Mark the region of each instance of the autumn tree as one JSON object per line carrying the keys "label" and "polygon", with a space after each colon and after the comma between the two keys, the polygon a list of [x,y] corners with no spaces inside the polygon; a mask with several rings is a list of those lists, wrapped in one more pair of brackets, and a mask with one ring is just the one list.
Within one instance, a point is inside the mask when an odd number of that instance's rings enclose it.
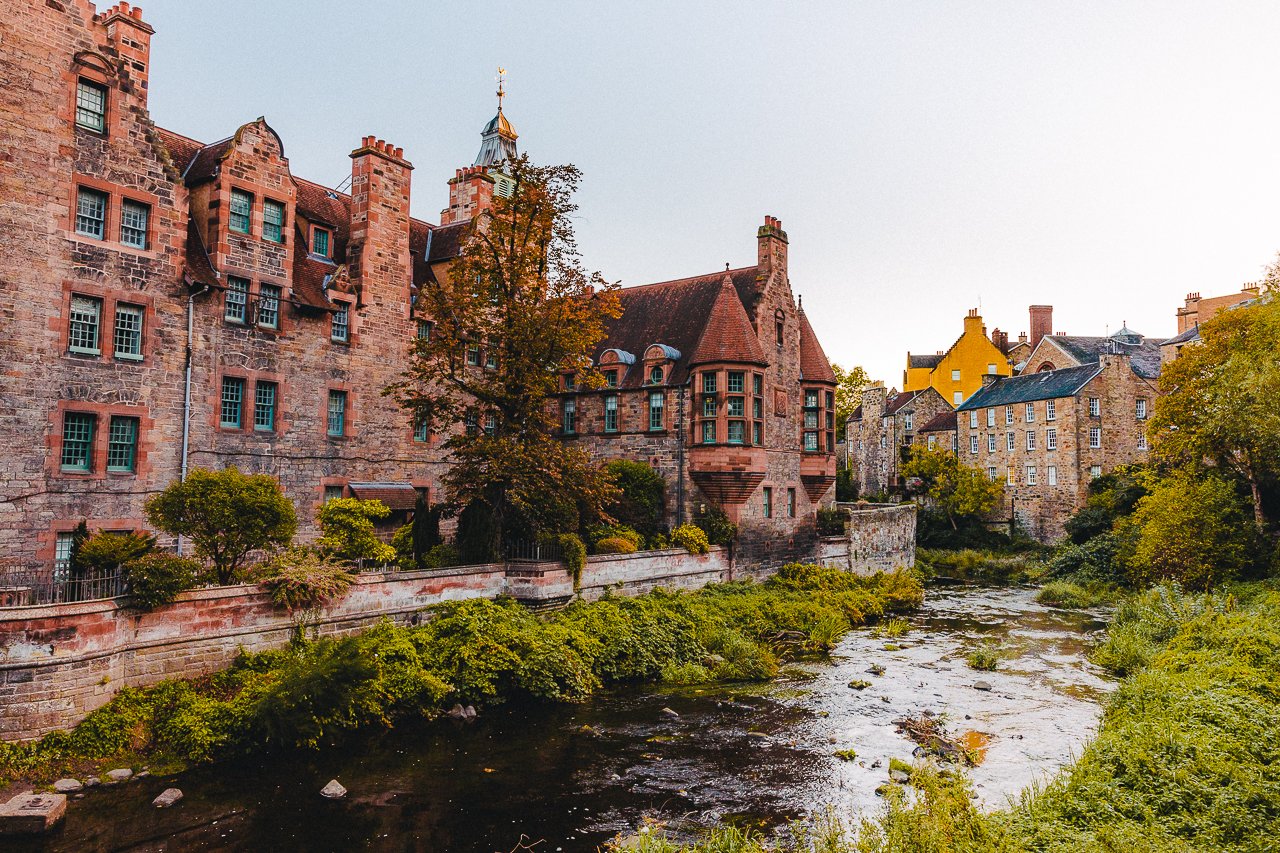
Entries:
{"label": "autumn tree", "polygon": [[957,530],[961,522],[978,520],[992,511],[1000,500],[1003,489],[1003,480],[990,480],[980,469],[963,465],[954,454],[943,450],[931,450],[918,446],[912,446],[907,460],[902,469],[903,477],[920,479],[923,492],[938,510],[945,514],[953,530]]}
{"label": "autumn tree", "polygon": [[444,431],[461,421],[467,428],[452,433],[443,445],[453,462],[444,480],[450,503],[461,512],[459,530],[485,539],[486,550],[495,555],[505,535],[574,530],[597,517],[617,493],[607,474],[582,451],[555,438],[556,414],[551,402],[563,375],[574,374],[579,387],[599,387],[604,383],[589,356],[605,335],[605,323],[621,313],[615,285],[608,285],[598,273],[587,273],[580,262],[571,220],[580,173],[574,166],[535,166],[524,156],[504,165],[513,187],[509,197],[494,197],[492,208],[475,219],[446,278],[421,292],[416,310],[434,322],[430,337],[416,341],[410,365],[399,381],[385,390],[429,428]]}
{"label": "autumn tree", "polygon": [[1200,326],[1201,343],[1183,347],[1178,357],[1164,367],[1159,383],[1164,396],[1157,400],[1149,429],[1155,457],[1165,462],[1196,467],[1206,464],[1240,477],[1251,491],[1254,523],[1260,530],[1267,524],[1262,492],[1280,473],[1280,353],[1280,299],[1271,294],[1252,304],[1224,311]]}
{"label": "autumn tree", "polygon": [[844,437],[846,423],[860,403],[863,388],[869,383],[869,376],[863,368],[856,365],[847,369],[834,362],[830,365],[837,381],[835,414],[837,436]]}

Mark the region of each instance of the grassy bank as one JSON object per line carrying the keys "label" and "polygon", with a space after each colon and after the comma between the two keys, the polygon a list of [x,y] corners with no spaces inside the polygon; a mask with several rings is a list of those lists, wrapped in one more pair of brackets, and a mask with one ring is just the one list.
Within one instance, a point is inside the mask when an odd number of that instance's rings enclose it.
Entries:
{"label": "grassy bank", "polygon": [[1037,583],[1045,576],[1047,568],[1040,551],[1030,550],[1013,553],[1004,553],[988,550],[966,549],[955,550],[922,548],[917,550],[915,571],[926,582],[943,581],[947,580],[998,584]]}
{"label": "grassy bank", "polygon": [[655,592],[639,598],[578,603],[550,616],[536,616],[512,600],[476,600],[433,607],[429,620],[417,627],[395,627],[387,622],[357,636],[296,641],[282,650],[242,656],[229,669],[203,679],[169,681],[144,689],[125,689],[71,731],[54,733],[33,744],[0,744],[0,785],[19,779],[46,781],[91,762],[118,761],[171,767],[264,748],[313,747],[333,742],[361,727],[392,725],[398,718],[432,716],[455,703],[489,705],[521,697],[552,701],[577,702],[610,685],[650,682],[689,683],[767,679],[776,674],[780,659],[827,651],[851,628],[889,613],[915,608],[923,596],[918,580],[906,572],[866,578],[818,566],[791,564],[766,582],[718,584],[693,593]]}
{"label": "grassy bank", "polygon": [[1236,587],[1235,594],[1189,596],[1171,588],[1156,588],[1122,604],[1106,641],[1095,650],[1094,660],[1127,678],[1107,704],[1100,732],[1076,763],[1043,788],[1026,792],[1018,805],[987,816],[976,811],[964,777],[923,767],[912,772],[913,798],[900,788],[891,789],[883,816],[845,823],[831,818],[793,829],[788,842],[769,842],[734,829],[717,830],[698,844],[680,846],[650,832],[630,848],[645,853],[758,853],[769,850],[875,853],[912,850],[923,853],[992,853],[996,851],[1253,851],[1274,849],[1280,834],[1280,594],[1270,585]]}

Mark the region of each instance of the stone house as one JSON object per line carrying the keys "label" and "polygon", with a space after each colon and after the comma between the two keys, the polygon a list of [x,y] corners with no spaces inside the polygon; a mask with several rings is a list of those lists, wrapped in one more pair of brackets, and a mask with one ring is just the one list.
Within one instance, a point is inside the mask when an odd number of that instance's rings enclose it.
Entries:
{"label": "stone house", "polygon": [[863,390],[860,405],[854,411],[846,425],[846,442],[852,479],[860,496],[899,489],[902,484],[899,472],[907,451],[919,429],[941,415],[953,413],[952,407],[933,386],[914,391],[887,392],[882,385],[872,385]]}
{"label": "stone house", "polygon": [[958,447],[957,428],[957,414],[953,411],[941,412],[918,429],[912,440],[913,445],[923,447],[929,450],[947,450],[955,453]]}
{"label": "stone house", "polygon": [[990,479],[1005,481],[1004,511],[1037,540],[1050,543],[1062,537],[1064,521],[1086,500],[1088,481],[1117,467],[1147,459],[1146,427],[1157,392],[1155,380],[1139,371],[1130,348],[1118,347],[1116,352],[1103,352],[1093,362],[1007,378],[993,378],[957,410],[958,453],[961,463],[984,470]]}
{"label": "stone house", "polygon": [[912,392],[932,387],[953,406],[958,405],[982,386],[982,377],[987,374],[1012,375],[1013,371],[1006,353],[989,339],[982,318],[973,308],[964,319],[962,334],[947,351],[931,355],[908,354],[907,365],[903,377],[903,392]]}
{"label": "stone house", "polygon": [[1029,373],[1049,371],[1074,366],[1097,364],[1102,354],[1122,352],[1130,356],[1133,370],[1146,379],[1158,379],[1161,367],[1161,344],[1158,340],[1145,338],[1140,334],[1123,326],[1118,332],[1108,336],[1078,336],[1062,334],[1048,335],[1042,338],[1028,357],[1024,371]]}

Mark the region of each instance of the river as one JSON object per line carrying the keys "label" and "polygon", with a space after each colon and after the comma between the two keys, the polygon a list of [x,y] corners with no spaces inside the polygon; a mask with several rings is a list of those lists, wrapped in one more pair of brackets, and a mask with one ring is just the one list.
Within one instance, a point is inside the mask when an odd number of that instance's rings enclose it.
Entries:
{"label": "river", "polygon": [[[889,637],[869,627],[846,636],[828,662],[792,667],[771,684],[665,691],[627,689],[575,706],[524,705],[482,710],[479,720],[418,722],[364,736],[341,748],[201,767],[169,779],[151,777],[109,788],[95,788],[70,803],[65,824],[55,835],[13,849],[33,851],[452,851],[459,853],[507,853],[525,845],[541,853],[588,850],[651,819],[681,833],[724,820],[770,828],[829,804],[842,813],[877,810],[890,758],[910,760],[914,744],[896,730],[895,720],[931,711],[955,734],[971,730],[991,736],[981,765],[968,770],[984,808],[999,807],[1024,787],[1070,762],[1094,731],[1109,683],[1083,656],[1089,642],[1105,625],[1101,615],[1049,609],[1034,602],[1032,589],[931,588],[905,636]],[[965,654],[982,642],[1000,644],[1003,658],[996,672],[975,672],[965,662]],[[149,800],[170,785],[183,789],[186,799],[169,810],[154,810]],[[317,792],[332,777],[351,791],[345,800],[325,801]],[[834,751],[855,749],[856,760],[841,760]],[[861,690],[849,687],[851,681],[871,682]]]}

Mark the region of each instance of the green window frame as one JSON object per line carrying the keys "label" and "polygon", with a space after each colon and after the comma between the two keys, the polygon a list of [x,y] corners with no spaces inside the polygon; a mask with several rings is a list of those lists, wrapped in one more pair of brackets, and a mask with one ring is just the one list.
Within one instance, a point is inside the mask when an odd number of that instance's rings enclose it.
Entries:
{"label": "green window frame", "polygon": [[121,416],[112,416],[109,423],[107,458],[107,472],[132,473],[135,469],[139,419],[135,417]]}
{"label": "green window frame", "polygon": [[254,430],[262,432],[274,432],[276,421],[277,393],[277,384],[273,382],[258,381],[255,386],[254,411]]}
{"label": "green window frame", "polygon": [[143,356],[142,348],[144,313],[145,309],[141,306],[117,302],[115,309],[115,321],[113,335],[113,354],[116,359],[141,360]]}
{"label": "green window frame", "polygon": [[753,418],[758,419],[763,419],[763,398],[757,397],[753,399],[753,404],[752,408],[753,414]]}
{"label": "green window frame", "polygon": [[817,432],[804,432],[804,450],[807,452],[814,452],[819,449],[818,434]]}
{"label": "green window frame", "polygon": [[349,342],[349,307],[347,303],[337,302],[335,306],[335,310],[331,316],[331,341],[345,343]]}
{"label": "green window frame", "polygon": [[465,356],[466,364],[470,366],[480,366],[480,346],[470,344],[466,346]]}
{"label": "green window frame", "polygon": [[222,380],[220,407],[220,427],[238,429],[242,427],[243,421],[243,407],[245,384],[244,378],[224,376]]}
{"label": "green window frame", "polygon": [[77,126],[100,133],[106,133],[107,89],[100,84],[80,78],[77,82],[75,122]]}
{"label": "green window frame", "polygon": [[618,394],[605,395],[604,402],[604,432],[618,432]]}
{"label": "green window frame", "polygon": [[663,383],[664,379],[664,371],[663,367],[659,365],[651,367],[649,374],[649,383],[653,385],[659,385]]}
{"label": "green window frame", "polygon": [[819,398],[817,390],[806,390],[804,408],[817,408],[819,405]]}
{"label": "green window frame", "polygon": [[760,374],[753,374],[753,393],[756,395],[763,395],[763,376]]}
{"label": "green window frame", "polygon": [[795,488],[787,488],[787,501],[788,517],[795,518],[797,511],[797,494]]}
{"label": "green window frame", "polygon": [[105,232],[106,214],[109,198],[106,193],[86,187],[78,187],[77,192],[77,204],[75,226],[76,234],[99,240],[105,239]]}
{"label": "green window frame", "polygon": [[709,397],[703,399],[703,417],[712,418],[716,416],[716,399]]}
{"label": "green window frame", "polygon": [[742,397],[727,397],[727,417],[733,417],[740,418],[745,416],[745,399]]}
{"label": "green window frame", "polygon": [[728,393],[742,393],[745,389],[745,373],[737,371],[730,371],[727,375],[727,380],[726,389]]}
{"label": "green window frame", "polygon": [[284,228],[286,215],[284,204],[270,199],[263,199],[263,239],[277,243],[284,243]]}
{"label": "green window frame", "polygon": [[225,294],[224,319],[231,322],[242,323],[246,322],[249,287],[249,280],[234,276],[228,276]]}
{"label": "green window frame", "polygon": [[707,420],[702,422],[702,444],[716,444],[716,421],[712,420]]}
{"label": "green window frame", "polygon": [[123,199],[121,206],[120,229],[120,242],[124,245],[145,250],[148,244],[147,239],[149,221],[150,205],[128,199]]}
{"label": "green window frame", "polygon": [[62,471],[87,472],[91,470],[92,460],[92,446],[97,417],[91,414],[78,412],[66,412],[64,416],[61,455],[61,467]]}
{"label": "green window frame", "polygon": [[759,422],[754,422],[752,426],[752,440],[753,445],[758,446],[762,444],[762,437],[763,425]]}
{"label": "green window frame", "polygon": [[430,341],[432,332],[433,325],[430,321],[424,320],[418,320],[416,328],[416,339],[420,341]]}
{"label": "green window frame", "polygon": [[576,433],[576,401],[570,398],[563,401],[562,418],[562,424],[563,432],[567,435],[571,435]]}
{"label": "green window frame", "polygon": [[773,491],[771,487],[763,487],[763,495],[762,500],[763,516],[766,518],[773,518],[773,506],[772,493]]}
{"label": "green window frame", "polygon": [[250,234],[251,218],[251,213],[253,202],[252,194],[236,189],[231,189],[230,196],[228,226],[231,231],[244,234]]}
{"label": "green window frame", "polygon": [[282,288],[276,285],[260,284],[255,321],[259,327],[274,329],[278,329],[280,324],[280,301],[282,293]]}
{"label": "green window frame", "polygon": [[717,375],[713,372],[707,372],[702,374],[702,389],[704,394],[715,394],[717,391]]}
{"label": "green window frame", "polygon": [[429,423],[424,419],[419,418],[415,422],[414,427],[413,438],[414,442],[425,443],[429,441]]}
{"label": "green window frame", "polygon": [[347,404],[347,395],[346,391],[330,389],[328,393],[327,420],[327,434],[332,437],[341,437],[345,435],[345,415]]}
{"label": "green window frame", "polygon": [[99,355],[102,306],[102,299],[74,294],[71,297],[68,330],[69,351],[75,353]]}
{"label": "green window frame", "polygon": [[661,392],[652,392],[649,396],[649,431],[659,431],[664,429],[664,413],[665,395]]}
{"label": "green window frame", "polygon": [[478,413],[473,410],[469,410],[464,413],[464,428],[467,435],[476,435],[479,431],[479,418]]}
{"label": "green window frame", "polygon": [[614,369],[603,371],[606,387],[614,388],[618,386],[618,371]]}
{"label": "green window frame", "polygon": [[745,422],[738,420],[731,420],[727,422],[727,443],[740,445],[745,443]]}
{"label": "green window frame", "polygon": [[496,415],[490,413],[485,415],[483,425],[483,429],[486,436],[492,437],[496,435]]}
{"label": "green window frame", "polygon": [[314,227],[312,235],[312,246],[311,250],[313,254],[326,258],[330,257],[330,234],[328,230],[323,228]]}

